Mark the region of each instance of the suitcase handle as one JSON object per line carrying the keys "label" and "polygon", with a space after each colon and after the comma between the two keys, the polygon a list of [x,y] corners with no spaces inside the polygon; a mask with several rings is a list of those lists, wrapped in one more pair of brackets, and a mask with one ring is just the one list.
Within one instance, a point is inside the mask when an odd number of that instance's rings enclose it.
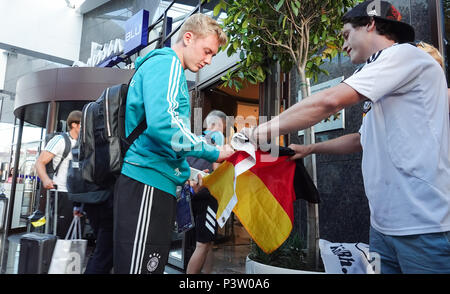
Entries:
{"label": "suitcase handle", "polygon": [[58,193],[57,186],[58,185],[54,184],[54,189],[51,189],[47,190],[46,208],[45,215],[46,219],[46,223],[44,232],[47,234],[49,233],[49,229],[48,226],[50,218],[50,212],[49,214],[50,204],[50,192],[54,192],[55,198],[53,204],[54,208],[54,212],[52,217],[53,219],[53,230],[52,234],[56,236],[57,232],[57,218],[58,198]]}

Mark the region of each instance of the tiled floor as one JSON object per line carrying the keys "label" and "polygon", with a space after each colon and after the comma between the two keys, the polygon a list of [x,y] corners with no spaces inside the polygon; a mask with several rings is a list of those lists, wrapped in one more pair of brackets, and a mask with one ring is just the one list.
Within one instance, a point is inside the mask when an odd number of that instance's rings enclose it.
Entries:
{"label": "tiled floor", "polygon": [[248,234],[243,227],[239,224],[234,226],[234,240],[231,240],[222,244],[219,244],[213,247],[213,268],[211,272],[213,274],[241,274],[245,273],[245,263],[246,257],[250,250],[250,238]]}
{"label": "tiled floor", "polygon": [[[203,273],[212,274],[245,274],[245,261],[250,249],[250,237],[243,227],[237,222],[234,226],[234,238],[231,238],[225,242],[220,242],[214,245],[212,250],[203,269]],[[168,264],[165,271],[166,274],[177,274],[184,273],[179,268],[175,268]]]}
{"label": "tiled floor", "polygon": [[210,274],[245,274],[245,261],[250,249],[250,245],[225,245],[213,250],[214,258],[213,265],[213,269]]}
{"label": "tiled floor", "polygon": [[[214,245],[211,253],[209,265],[205,265],[205,273],[218,274],[245,274],[245,261],[250,249],[250,237],[243,227],[238,222],[234,226],[234,238],[230,238],[228,241]],[[9,236],[7,244],[8,248],[6,274],[17,274],[20,247],[19,244],[21,235],[14,235]],[[166,268],[166,274],[179,274],[184,272],[179,269],[168,266]],[[92,247],[88,247],[86,256],[89,256],[92,249]],[[87,262],[86,258],[84,267]]]}

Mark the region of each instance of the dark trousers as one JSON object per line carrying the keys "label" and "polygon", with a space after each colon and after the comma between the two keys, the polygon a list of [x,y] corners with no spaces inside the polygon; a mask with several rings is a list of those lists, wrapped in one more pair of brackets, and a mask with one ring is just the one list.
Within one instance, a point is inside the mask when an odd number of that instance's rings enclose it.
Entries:
{"label": "dark trousers", "polygon": [[162,274],[168,259],[174,225],[174,216],[176,204],[176,199],[174,196],[155,188],[144,184],[121,174],[116,183],[114,190],[114,273],[121,274]]}
{"label": "dark trousers", "polygon": [[113,192],[111,195],[105,202],[98,204],[84,204],[84,209],[87,215],[88,220],[96,238],[95,248],[93,254],[89,259],[84,274],[109,274],[113,266]]}

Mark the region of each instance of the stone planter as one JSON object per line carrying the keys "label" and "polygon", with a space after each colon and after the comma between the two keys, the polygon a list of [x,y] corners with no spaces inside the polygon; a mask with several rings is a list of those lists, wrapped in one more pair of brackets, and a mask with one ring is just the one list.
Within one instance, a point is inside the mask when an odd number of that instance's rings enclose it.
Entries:
{"label": "stone planter", "polygon": [[325,274],[325,272],[307,271],[300,270],[296,270],[284,268],[272,266],[260,263],[253,260],[251,260],[247,255],[246,261],[246,265],[245,270],[246,274]]}

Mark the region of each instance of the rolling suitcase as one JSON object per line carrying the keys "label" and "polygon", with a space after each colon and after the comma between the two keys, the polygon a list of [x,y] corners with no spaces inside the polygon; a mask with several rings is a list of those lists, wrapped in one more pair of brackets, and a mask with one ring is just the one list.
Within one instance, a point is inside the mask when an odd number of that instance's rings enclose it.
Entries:
{"label": "rolling suitcase", "polygon": [[[55,209],[57,206],[58,196],[58,192],[56,188],[51,190],[47,190],[46,205],[46,211],[45,215],[46,219],[45,233],[48,234],[52,232],[54,236],[55,234],[56,236],[57,220],[57,209]],[[52,205],[50,199],[51,198],[50,193],[53,192],[54,194],[54,200]]]}
{"label": "rolling suitcase", "polygon": [[54,248],[56,243],[57,237],[53,235],[48,234],[36,233],[34,232],[23,235],[20,241],[20,251],[18,269],[18,274],[47,274],[51,261]]}
{"label": "rolling suitcase", "polygon": [[[46,220],[46,224],[45,228],[44,233],[48,234],[52,234],[62,239],[63,239],[67,232],[70,226],[73,216],[73,210],[72,201],[68,200],[67,193],[64,195],[58,192],[56,185],[54,185],[56,189],[47,190],[46,209],[45,216]],[[84,222],[82,222],[82,226],[84,226]]]}
{"label": "rolling suitcase", "polygon": [[[44,233],[46,234],[50,234],[57,235],[58,221],[58,204],[59,198],[58,191],[56,185],[54,185],[56,189],[47,190],[46,205],[46,213],[45,211],[46,224]],[[50,199],[53,198],[52,200]]]}

